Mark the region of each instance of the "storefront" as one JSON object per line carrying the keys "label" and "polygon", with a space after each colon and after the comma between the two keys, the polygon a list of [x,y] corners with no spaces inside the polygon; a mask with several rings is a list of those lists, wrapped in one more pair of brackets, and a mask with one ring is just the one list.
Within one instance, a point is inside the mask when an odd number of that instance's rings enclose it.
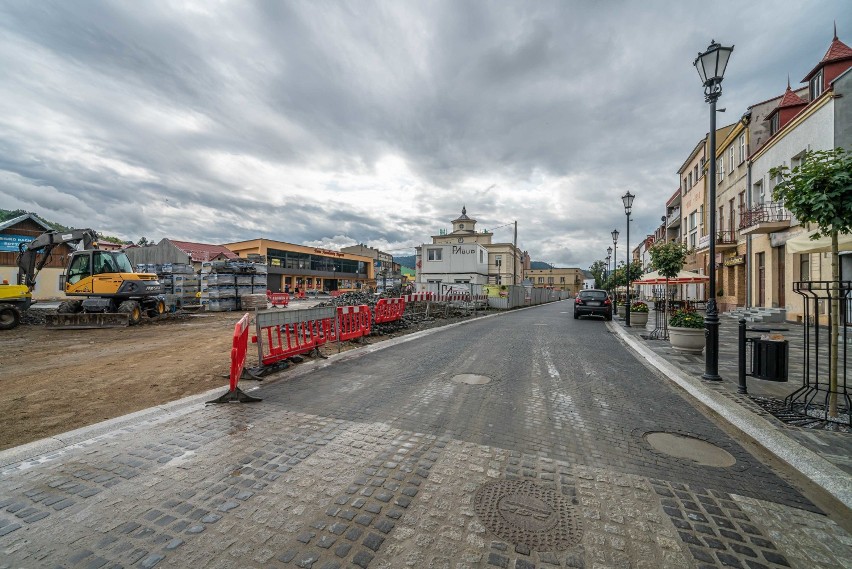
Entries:
{"label": "storefront", "polygon": [[318,248],[309,247],[265,239],[247,241],[227,244],[223,245],[244,259],[257,255],[265,258],[268,269],[268,287],[273,292],[349,291],[375,287],[375,280],[372,259],[365,256]]}

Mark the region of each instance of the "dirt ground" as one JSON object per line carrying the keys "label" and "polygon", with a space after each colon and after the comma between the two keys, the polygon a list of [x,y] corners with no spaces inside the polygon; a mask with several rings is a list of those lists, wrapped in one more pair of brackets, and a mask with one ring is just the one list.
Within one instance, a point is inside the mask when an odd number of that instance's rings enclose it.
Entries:
{"label": "dirt ground", "polygon": [[[239,311],[190,315],[170,315],[156,321],[144,320],[139,326],[94,330],[49,330],[38,324],[24,324],[12,331],[0,332],[0,415],[3,419],[0,431],[0,450],[23,444],[216,388],[226,386],[234,326],[242,315]],[[440,319],[424,322],[387,336],[371,336],[371,342],[453,322],[461,318]],[[257,358],[254,345],[250,343],[247,364],[256,366]],[[337,353],[336,347],[327,353]]]}

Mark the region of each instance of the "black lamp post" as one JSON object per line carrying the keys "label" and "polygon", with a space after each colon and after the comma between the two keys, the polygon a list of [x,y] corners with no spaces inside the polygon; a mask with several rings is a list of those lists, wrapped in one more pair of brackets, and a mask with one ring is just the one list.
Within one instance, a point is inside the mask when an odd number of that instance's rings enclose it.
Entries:
{"label": "black lamp post", "polygon": [[628,191],[622,198],[626,216],[627,231],[626,236],[627,241],[626,248],[626,286],[627,290],[626,295],[625,318],[627,327],[630,327],[630,309],[631,303],[630,292],[631,284],[630,280],[631,252],[629,246],[629,232],[630,216],[632,209],[632,204],[635,197]]}
{"label": "black lamp post", "polygon": [[[617,273],[616,272],[617,250],[617,243],[619,232],[616,228],[611,233],[612,238],[613,242],[613,274]],[[613,307],[613,311],[615,312],[617,308],[617,286],[614,282]]]}
{"label": "black lamp post", "polygon": [[705,101],[710,104],[709,160],[708,170],[709,194],[708,198],[710,211],[709,222],[710,239],[709,244],[709,298],[707,304],[705,323],[706,349],[705,372],[702,376],[705,380],[722,380],[718,373],[718,335],[719,321],[716,300],[716,269],[715,264],[716,214],[716,102],[722,93],[721,85],[727,64],[734,47],[724,47],[712,40],[705,52],[699,53],[694,63],[705,89]]}
{"label": "black lamp post", "polygon": [[607,279],[608,279],[611,273],[610,272],[610,264],[612,252],[612,247],[608,247],[607,250],[607,255],[606,259],[607,263]]}

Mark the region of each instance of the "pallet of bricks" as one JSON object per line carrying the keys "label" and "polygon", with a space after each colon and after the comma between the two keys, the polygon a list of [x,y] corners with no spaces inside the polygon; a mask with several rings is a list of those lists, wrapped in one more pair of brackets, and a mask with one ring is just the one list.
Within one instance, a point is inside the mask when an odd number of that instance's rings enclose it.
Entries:
{"label": "pallet of bricks", "polygon": [[142,264],[137,267],[137,271],[157,274],[159,280],[162,284],[167,307],[170,311],[177,309],[190,309],[199,307],[200,303],[198,295],[200,291],[200,279],[191,265],[183,263],[166,263],[162,264]]}
{"label": "pallet of bricks", "polygon": [[201,300],[207,311],[215,312],[219,311],[248,310],[256,308],[266,309],[267,267],[265,263],[242,260],[222,260],[202,263],[200,278]]}

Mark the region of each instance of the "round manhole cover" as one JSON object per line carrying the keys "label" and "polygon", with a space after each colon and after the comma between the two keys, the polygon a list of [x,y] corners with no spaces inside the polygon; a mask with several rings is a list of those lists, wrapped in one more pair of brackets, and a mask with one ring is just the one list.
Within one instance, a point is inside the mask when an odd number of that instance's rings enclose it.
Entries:
{"label": "round manhole cover", "polygon": [[540,486],[530,481],[507,480],[489,483],[481,487],[477,492],[474,499],[474,507],[477,514],[487,528],[499,537],[517,545],[522,544],[541,551],[564,550],[580,542],[581,535],[580,522],[574,506],[565,498],[554,491]]}
{"label": "round manhole cover", "polygon": [[645,440],[656,450],[663,453],[677,458],[690,460],[702,466],[731,467],[736,463],[736,459],[729,453],[723,449],[713,444],[700,439],[678,434],[662,432],[651,432],[644,435]]}
{"label": "round manhole cover", "polygon": [[487,376],[474,374],[459,374],[454,376],[453,376],[451,380],[456,383],[462,383],[472,385],[483,385],[491,382],[491,378]]}

